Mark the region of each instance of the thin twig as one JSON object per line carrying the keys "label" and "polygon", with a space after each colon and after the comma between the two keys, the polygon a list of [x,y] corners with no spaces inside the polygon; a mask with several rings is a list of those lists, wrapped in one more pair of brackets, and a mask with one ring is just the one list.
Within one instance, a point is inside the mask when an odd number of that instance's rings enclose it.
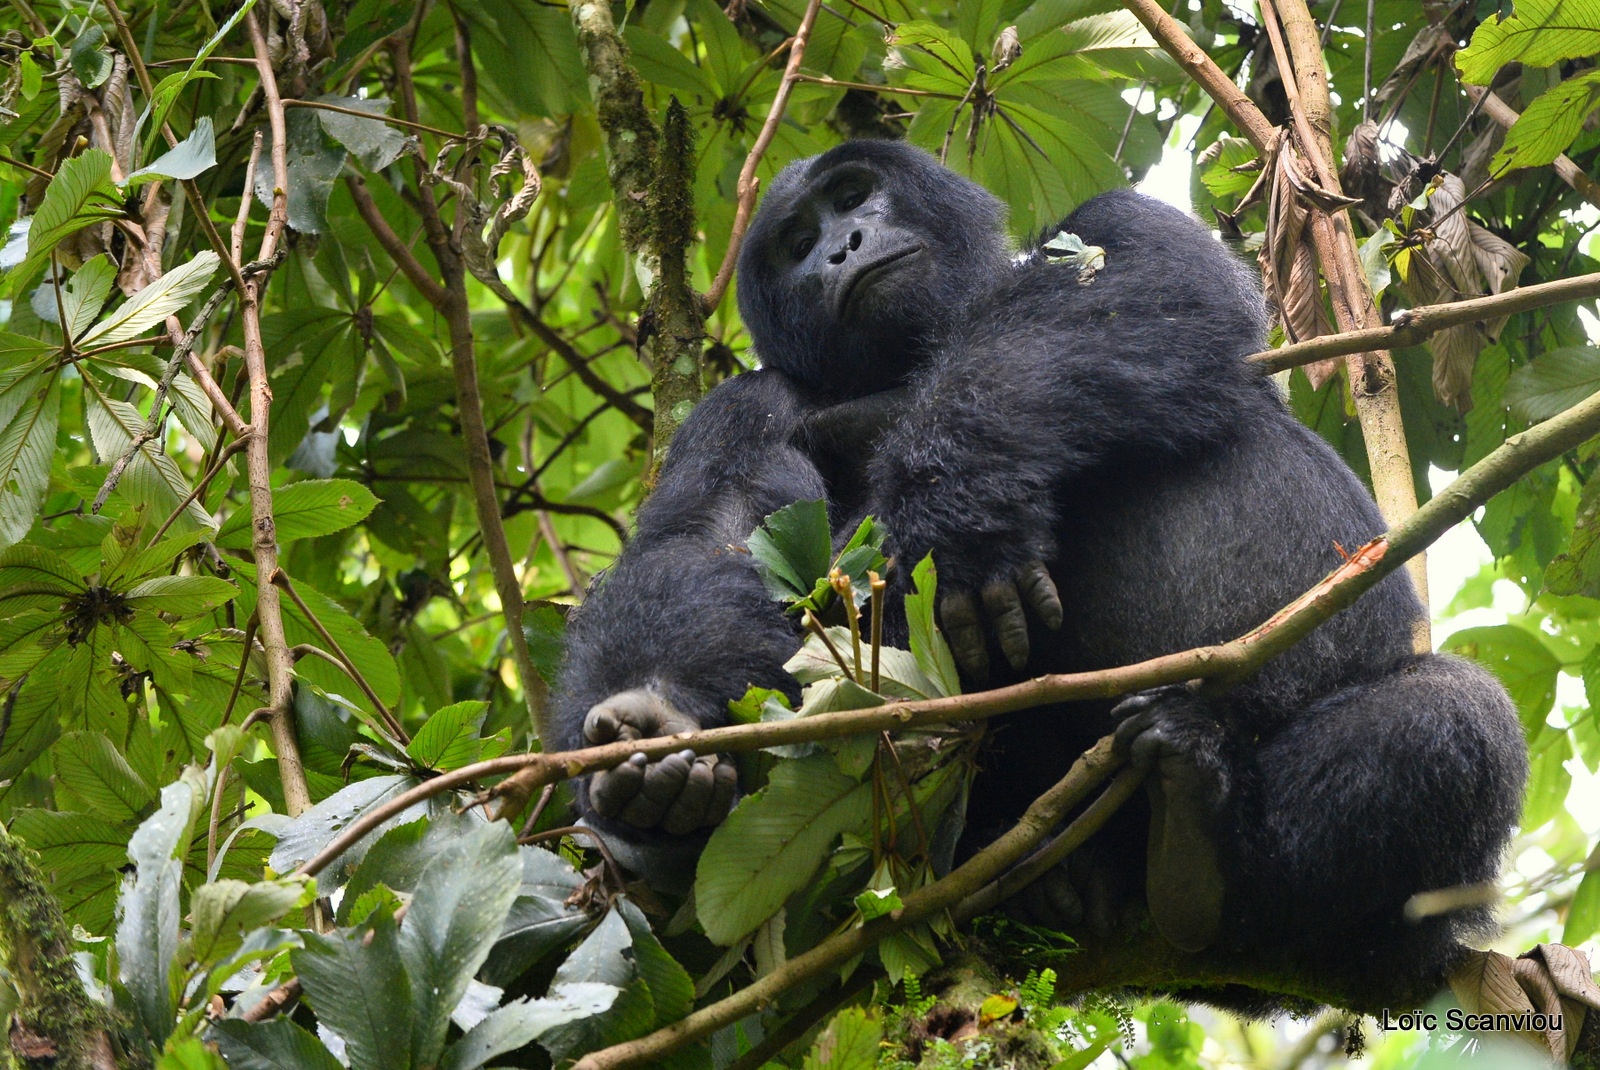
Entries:
{"label": "thin twig", "polygon": [[809,0],[790,49],[783,79],[770,106],[766,119],[742,166],[736,188],[738,198],[735,217],[725,255],[711,286],[701,299],[704,313],[709,316],[720,304],[730,284],[744,236],[753,212],[759,188],[758,167],[773,138],[782,119],[821,5],[821,0]]}
{"label": "thin twig", "polygon": [[331,655],[357,685],[373,706],[391,733],[403,744],[409,743],[410,739],[395,716],[379,697],[363,675],[356,667],[337,640],[299,595],[286,572],[280,568],[274,570],[270,581],[285,592],[326,644]]}
{"label": "thin twig", "polygon": [[243,246],[249,215],[251,210],[256,172],[263,142],[262,132],[258,129],[254,134],[251,152],[247,164],[239,208],[231,234],[230,254],[235,261],[243,261]]}
{"label": "thin twig", "polygon": [[345,114],[354,117],[368,119],[436,135],[441,138],[451,141],[467,141],[468,135],[450,132],[424,124],[378,112],[370,112],[306,99],[290,99],[283,101],[284,108],[302,107]]}

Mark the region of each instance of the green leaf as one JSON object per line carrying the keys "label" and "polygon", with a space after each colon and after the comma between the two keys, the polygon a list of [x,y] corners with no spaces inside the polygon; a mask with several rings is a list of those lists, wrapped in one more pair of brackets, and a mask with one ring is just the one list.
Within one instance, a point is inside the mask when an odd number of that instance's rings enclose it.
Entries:
{"label": "green leaf", "polygon": [[840,833],[856,831],[866,823],[871,810],[871,787],[842,774],[831,757],[819,756],[778,763],[766,788],[742,801],[712,834],[696,868],[695,897],[697,915],[709,939],[722,946],[731,946],[777,911],[791,894],[807,884]]}
{"label": "green leaf", "polygon": [[960,694],[959,675],[947,644],[935,624],[937,572],[930,553],[913,570],[912,577],[916,590],[904,598],[911,650],[918,666],[926,677],[937,689],[940,697]]}
{"label": "green leaf", "polygon": [[399,939],[399,953],[411,983],[412,1052],[419,1065],[432,1065],[442,1052],[450,1016],[498,937],[517,890],[522,869],[513,834],[505,822],[483,823],[450,843],[429,862],[415,891]]}
{"label": "green leaf", "polygon": [[[270,866],[275,872],[288,873],[313,857],[359,814],[415,786],[419,781],[409,776],[390,775],[374,777],[352,783],[305,811],[279,832],[277,842],[269,859]],[[419,803],[384,822],[357,843],[319,876],[319,886],[325,895],[341,887],[372,845],[389,829],[412,822],[428,814],[432,808],[429,803]],[[440,809],[447,811],[449,804],[447,795]]]}
{"label": "green leaf", "polygon": [[128,835],[124,828],[91,814],[29,808],[16,811],[9,830],[39,854],[42,869],[58,871],[79,867],[119,868],[126,860]]}
{"label": "green leaf", "polygon": [[110,177],[112,161],[109,154],[99,149],[89,149],[78,156],[65,161],[47,188],[28,233],[27,254],[20,264],[7,273],[3,293],[14,297],[30,283],[61,240],[94,223],[122,215],[120,196]]}
{"label": "green leaf", "polygon": [[1600,929],[1600,869],[1590,869],[1585,873],[1572,899],[1562,933],[1561,942],[1571,946],[1581,944]]}
{"label": "green leaf", "polygon": [[237,595],[238,589],[230,582],[215,577],[171,575],[155,577],[141,582],[127,592],[126,596],[133,608],[153,612],[158,612],[181,616],[192,616],[231,600]]}
{"label": "green leaf", "polygon": [[655,935],[640,909],[629,899],[619,899],[617,906],[633,940],[634,960],[640,976],[648,986],[656,1012],[655,1025],[660,1027],[680,1019],[693,1010],[695,997],[694,984],[686,970],[665,949]]}
{"label": "green leaf", "polygon": [[1549,350],[1532,363],[1519,368],[1510,375],[1505,388],[1504,400],[1517,418],[1535,423],[1553,417],[1584,400],[1600,388],[1600,346],[1571,346]]}
{"label": "green leaf", "polygon": [[447,706],[432,713],[407,748],[407,753],[423,767],[447,771],[476,761],[481,749],[479,734],[488,710],[488,702],[471,700]]}
{"label": "green leaf", "polygon": [[[217,30],[199,51],[186,70],[166,77],[155,88],[153,97],[137,125],[141,127],[153,107],[154,116],[142,155],[147,158],[171,110],[183,88],[190,82],[197,79],[213,79],[218,77],[204,69],[205,62],[224,38],[254,6],[256,0],[245,0],[240,6]],[[263,158],[269,158],[263,151]]]}
{"label": "green leaf", "polygon": [[601,1014],[551,1028],[539,1037],[539,1042],[558,1065],[572,1056],[583,1054],[642,1035],[651,1028],[656,1016],[648,984],[638,976],[630,931],[618,910],[613,909],[555,972],[553,987],[582,983],[604,984],[619,989],[620,993],[609,1010]]}
{"label": "green leaf", "polygon": [[138,817],[155,798],[155,792],[131,767],[108,738],[98,732],[73,732],[62,736],[53,749],[56,778],[92,806],[97,814],[113,821],[124,821]]}
{"label": "green leaf", "polygon": [[1600,3],[1595,0],[1518,0],[1511,18],[1492,16],[1476,26],[1469,47],[1456,52],[1456,64],[1463,81],[1477,85],[1488,85],[1502,66],[1515,61],[1531,68],[1549,67],[1563,60],[1591,56],[1600,52]]}
{"label": "green leaf", "polygon": [[[314,538],[340,531],[365,519],[379,502],[376,496],[364,485],[349,479],[302,480],[276,489],[272,496],[274,521],[279,544],[303,538]],[[215,545],[226,548],[245,549],[251,547],[252,519],[250,504],[246,502],[235,509],[219,530]]]}
{"label": "green leaf", "polygon": [[248,1022],[241,1019],[223,1019],[212,1024],[208,1038],[216,1043],[231,1070],[344,1070],[339,1062],[316,1037],[290,1019],[281,1018],[262,1022]]}
{"label": "green leaf", "polygon": [[496,1057],[524,1046],[554,1027],[604,1013],[611,1008],[621,991],[617,986],[593,982],[577,982],[553,986],[549,996],[536,1000],[520,999],[498,1008],[478,1023],[447,1050],[440,1064],[440,1070],[474,1070]]}
{"label": "green leaf", "polygon": [[1569,733],[1551,730],[1531,748],[1528,780],[1525,793],[1521,827],[1529,832],[1540,828],[1561,812],[1571,787],[1571,776],[1565,765],[1573,756]]}
{"label": "green leaf", "polygon": [[[137,1021],[157,1048],[174,1028],[174,995],[167,981],[179,940],[179,901],[183,865],[180,850],[185,854],[197,811],[204,801],[203,781],[188,776],[162,789],[160,808],[141,824],[128,844],[128,855],[136,867],[124,881],[117,903],[118,920],[116,936],[118,975],[132,998]],[[92,740],[79,734],[79,746]],[[56,758],[58,771],[63,758],[59,753]],[[98,737],[108,748],[110,742]]]}
{"label": "green leaf", "polygon": [[96,89],[109,78],[115,66],[112,55],[100,50],[105,38],[104,30],[97,24],[87,23],[72,44],[69,57],[69,63],[74,73],[85,88]]}
{"label": "green leaf", "polygon": [[[163,517],[171,513],[190,493],[191,487],[173,459],[162,450],[158,441],[152,440],[142,444],[125,470],[117,492],[134,505],[145,504]],[[107,396],[96,390],[85,390],[85,406],[91,441],[101,457],[120,458],[144,428],[146,420],[133,405]],[[190,501],[180,519],[187,529],[209,527],[212,521],[198,501]]]}
{"label": "green leaf", "polygon": [[803,1062],[803,1070],[875,1070],[883,1037],[881,1024],[869,1010],[850,1006],[835,1015]]}
{"label": "green leaf", "polygon": [[1600,70],[1592,69],[1558,84],[1535,99],[1507,132],[1504,144],[1490,162],[1490,175],[1498,177],[1511,169],[1549,165],[1573,143],[1581,131],[1586,117],[1600,105]]}
{"label": "green leaf", "polygon": [[[344,147],[370,171],[380,171],[394,161],[406,147],[405,135],[381,118],[369,119],[318,109],[316,114],[327,134]],[[387,112],[390,102],[387,98],[346,97],[329,94],[315,98],[318,102],[381,116]]]}
{"label": "green leaf", "polygon": [[767,516],[760,527],[749,536],[748,547],[770,594],[781,601],[810,597],[818,580],[826,578],[832,561],[831,533],[825,500],[795,502]]}
{"label": "green leaf", "polygon": [[304,877],[288,877],[280,879],[248,883],[236,880],[222,880],[207,884],[195,890],[191,898],[189,953],[196,962],[207,966],[221,961],[240,949],[246,933],[276,921],[290,910],[304,901],[312,879]]}
{"label": "green leaf", "polygon": [[290,953],[291,963],[301,981],[306,999],[319,1020],[344,1040],[351,1070],[393,1070],[412,1067],[411,983],[401,960],[398,931],[391,912],[380,908],[362,926],[329,934],[305,932],[305,946]]}
{"label": "green leaf", "polygon": [[[102,253],[89,260],[72,275],[63,288],[61,303],[70,335],[76,339],[94,322],[110,293],[118,268]],[[54,304],[53,292],[50,300]]]}
{"label": "green leaf", "polygon": [[1441,649],[1467,656],[1492,671],[1506,688],[1517,707],[1527,737],[1531,740],[1538,736],[1554,703],[1557,675],[1562,664],[1538,637],[1516,625],[1506,625],[1471,628],[1454,633],[1442,644]]}
{"label": "green leaf", "polygon": [[[303,233],[322,233],[327,229],[326,208],[333,184],[343,167],[346,156],[345,148],[326,135],[322,122],[312,109],[298,108],[289,112],[286,118],[288,221],[290,227]],[[258,166],[255,179],[255,194],[263,203],[272,204],[274,193],[273,168]],[[268,160],[273,147],[270,133],[262,149],[262,160]]]}
{"label": "green leaf", "polygon": [[105,319],[86,332],[79,341],[85,347],[109,344],[139,337],[148,329],[184,307],[200,292],[215,273],[221,261],[215,252],[205,250],[198,253],[188,262],[170,270],[141,290]]}
{"label": "green leaf", "polygon": [[855,897],[854,903],[864,919],[869,921],[902,908],[904,904],[895,888],[891,887],[884,889],[867,889]]}
{"label": "green leaf", "polygon": [[9,547],[27,534],[38,514],[48,485],[51,460],[54,455],[60,405],[60,376],[54,371],[29,375],[15,384],[14,396],[22,400],[0,429],[0,548]]}
{"label": "green leaf", "polygon": [[486,983],[503,987],[508,985],[547,954],[562,946],[588,926],[590,920],[586,912],[569,901],[573,893],[582,886],[583,878],[568,861],[553,852],[532,845],[518,848],[523,867],[521,883],[499,938],[478,977]]}
{"label": "green leaf", "polygon": [[161,178],[184,180],[191,179],[216,165],[214,132],[211,116],[202,116],[196,122],[191,134],[149,165],[128,175],[127,184],[130,189],[145,182]]}

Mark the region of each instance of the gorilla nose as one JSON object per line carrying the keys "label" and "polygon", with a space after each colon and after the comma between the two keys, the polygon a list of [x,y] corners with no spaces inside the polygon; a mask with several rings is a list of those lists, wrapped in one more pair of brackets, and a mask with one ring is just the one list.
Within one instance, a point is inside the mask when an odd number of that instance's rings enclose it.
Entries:
{"label": "gorilla nose", "polygon": [[851,232],[847,239],[832,253],[827,258],[829,263],[836,266],[843,264],[850,253],[859,249],[862,243],[863,235],[861,230],[857,229]]}

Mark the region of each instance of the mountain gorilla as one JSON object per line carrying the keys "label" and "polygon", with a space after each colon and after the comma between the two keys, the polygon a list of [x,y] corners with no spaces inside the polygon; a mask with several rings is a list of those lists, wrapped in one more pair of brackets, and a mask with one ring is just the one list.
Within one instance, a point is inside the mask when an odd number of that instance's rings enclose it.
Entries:
{"label": "mountain gorilla", "polygon": [[[800,696],[783,663],[798,647],[797,627],[767,595],[742,545],[765,515],[797,500],[826,498],[839,531],[869,513],[887,524],[899,595],[911,565],[931,551],[938,567],[941,622],[970,686],[1110,667],[1233,638],[1260,623],[1385,527],[1362,484],[1317,435],[1292,418],[1273,383],[1240,358],[1263,344],[1264,306],[1252,274],[1200,225],[1175,209],[1125,190],[1095,197],[1058,226],[1106,253],[1096,276],[1008,244],[999,201],[916,148],[864,140],[791,165],[773,182],[743,246],[738,305],[764,366],[713,389],[679,430],[629,546],[571,620],[554,746],[568,748],[728,723],[727,705],[753,684]],[[1490,923],[1483,907],[1409,924],[1401,908],[1414,893],[1495,879],[1527,773],[1522,733],[1504,690],[1482,668],[1450,656],[1412,654],[1412,624],[1423,611],[1402,569],[1220,701],[1170,686],[1111,703],[1044,707],[997,722],[968,810],[967,851],[993,839],[1095,739],[1115,728],[1120,751],[1149,772],[1148,808],[1126,807],[1079,862],[1036,883],[1024,907],[1055,927],[1103,923],[1142,885],[1155,926],[1178,949],[1241,953],[1344,976],[1366,991],[1400,991],[1441,975],[1464,936]],[[640,755],[578,788],[584,817],[658,880],[696,851],[737,795],[732,762],[685,752],[651,764]]]}

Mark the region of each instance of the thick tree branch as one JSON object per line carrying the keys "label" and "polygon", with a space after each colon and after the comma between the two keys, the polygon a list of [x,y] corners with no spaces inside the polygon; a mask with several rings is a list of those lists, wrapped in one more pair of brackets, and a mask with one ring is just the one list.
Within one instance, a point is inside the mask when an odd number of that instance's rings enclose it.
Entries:
{"label": "thick tree branch", "polygon": [[1518,288],[1502,293],[1436,305],[1425,305],[1397,312],[1392,325],[1324,336],[1253,354],[1246,358],[1269,374],[1335,356],[1418,345],[1436,332],[1449,327],[1488,320],[1561,303],[1600,297],[1600,272]]}

